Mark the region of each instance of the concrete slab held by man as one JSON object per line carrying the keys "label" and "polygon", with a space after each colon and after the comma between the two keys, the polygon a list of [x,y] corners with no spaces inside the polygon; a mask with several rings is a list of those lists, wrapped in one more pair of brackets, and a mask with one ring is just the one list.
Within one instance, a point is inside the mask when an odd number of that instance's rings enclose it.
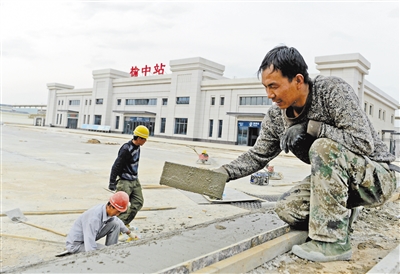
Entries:
{"label": "concrete slab held by man", "polygon": [[228,182],[251,174],[263,168],[283,150],[286,154],[290,151],[299,159],[310,165],[310,175],[281,196],[276,205],[275,210],[279,217],[295,229],[308,230],[310,240],[303,244],[293,246],[292,252],[302,258],[314,261],[325,261],[348,260],[353,256],[350,241],[350,210],[361,206],[368,207],[377,207],[383,204],[390,198],[396,187],[396,178],[390,162],[395,161],[395,156],[389,153],[387,147],[380,139],[363,109],[356,94],[350,85],[338,77],[320,75],[314,79],[310,79],[307,66],[301,54],[294,48],[281,45],[274,48],[267,53],[260,66],[258,71],[268,97],[274,104],[269,109],[263,120],[259,136],[254,146],[231,162],[214,170],[228,175]]}

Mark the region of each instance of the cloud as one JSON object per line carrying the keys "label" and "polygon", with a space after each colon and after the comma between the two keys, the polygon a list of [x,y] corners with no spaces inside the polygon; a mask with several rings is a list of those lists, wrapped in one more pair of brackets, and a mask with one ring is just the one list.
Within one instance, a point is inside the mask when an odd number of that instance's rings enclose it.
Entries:
{"label": "cloud", "polygon": [[[81,88],[92,87],[92,70],[110,68],[129,72],[131,66],[153,66],[158,63],[168,64],[172,60],[199,56],[226,66],[225,76],[241,78],[254,77],[262,59],[269,50],[280,43],[295,47],[301,52],[309,66],[310,73],[316,73],[314,58],[318,56],[360,52],[372,65],[367,80],[398,99],[399,51],[399,4],[387,2],[238,2],[216,1],[194,2],[137,2],[131,1],[115,2],[70,1],[2,1],[1,19],[2,41],[2,93],[4,102],[34,103],[38,100],[47,101],[46,83],[59,82]],[[32,92],[20,96],[22,90],[40,91],[40,96]],[[21,76],[29,74],[21,82]]]}

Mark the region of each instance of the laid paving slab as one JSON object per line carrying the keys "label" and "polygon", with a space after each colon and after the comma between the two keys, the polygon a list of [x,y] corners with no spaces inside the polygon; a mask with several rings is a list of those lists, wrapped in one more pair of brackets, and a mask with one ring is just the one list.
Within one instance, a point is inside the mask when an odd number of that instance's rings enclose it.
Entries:
{"label": "laid paving slab", "polygon": [[186,273],[195,271],[232,256],[285,234],[289,231],[289,227],[272,212],[257,212],[239,216],[235,218],[213,222],[169,234],[152,239],[119,244],[99,251],[76,254],[46,262],[34,265],[11,269],[4,273],[41,273],[45,272],[54,273],[161,273]]}
{"label": "laid paving slab", "polygon": [[293,245],[304,243],[307,237],[307,231],[293,231],[266,242],[223,260],[194,272],[192,273],[245,273],[259,266],[286,252],[290,251]]}
{"label": "laid paving slab", "polygon": [[400,245],[399,245],[394,249],[377,264],[371,269],[366,273],[368,274],[372,274],[383,273],[392,274],[390,273],[396,274],[400,273]]}

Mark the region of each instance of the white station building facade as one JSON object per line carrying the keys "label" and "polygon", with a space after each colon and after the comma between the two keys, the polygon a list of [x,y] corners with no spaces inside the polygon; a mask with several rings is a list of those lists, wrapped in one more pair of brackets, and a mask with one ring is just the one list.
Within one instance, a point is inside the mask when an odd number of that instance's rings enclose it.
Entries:
{"label": "white station building facade", "polygon": [[[272,103],[267,97],[264,87],[258,78],[231,79],[224,77],[225,66],[200,57],[169,61],[170,73],[148,74],[148,76],[138,76],[132,73],[111,69],[93,70],[93,88],[76,89],[72,86],[58,83],[48,83],[48,99],[45,125],[50,126],[78,129],[103,131],[125,134],[131,134],[136,125],[144,125],[149,127],[151,136],[207,142],[214,142],[252,146],[259,133],[262,119]],[[384,134],[395,130],[395,112],[399,107],[399,102],[366,80],[370,64],[361,54],[348,54],[316,57],[315,61],[320,74],[338,76],[347,81],[358,95],[361,104],[380,135],[384,139]]]}

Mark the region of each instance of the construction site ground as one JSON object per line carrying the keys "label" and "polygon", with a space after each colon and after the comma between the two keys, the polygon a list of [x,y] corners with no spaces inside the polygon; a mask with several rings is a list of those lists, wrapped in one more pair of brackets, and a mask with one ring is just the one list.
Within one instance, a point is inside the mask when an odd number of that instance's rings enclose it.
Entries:
{"label": "construction site ground", "polygon": [[[244,206],[240,203],[214,203],[200,197],[172,188],[158,188],[164,162],[170,162],[209,169],[215,168],[234,159],[250,147],[186,141],[151,137],[142,149],[139,167],[139,175],[145,199],[144,208],[130,225],[136,226],[141,237],[138,241],[120,244],[103,250],[59,258],[54,255],[64,250],[65,237],[22,223],[14,222],[3,213],[18,208],[23,212],[43,212],[38,215],[26,215],[28,222],[66,234],[79,214],[70,211],[79,211],[107,201],[111,194],[107,190],[110,169],[121,145],[131,139],[130,135],[116,134],[48,127],[2,124],[1,231],[1,272],[12,273],[48,272],[53,273],[66,272],[153,273],[175,266],[173,256],[188,248],[185,255],[197,256],[223,250],[225,245],[233,245],[232,241],[242,243],[263,233],[278,237],[289,229],[273,212],[273,199]],[[283,252],[245,272],[252,273],[367,273],[373,270],[391,254],[395,253],[389,264],[398,263],[398,247],[400,242],[399,201],[395,196],[392,201],[377,209],[363,209],[353,228],[352,239],[353,258],[347,262],[315,263],[300,259],[289,252]],[[271,162],[277,172],[283,173],[284,178],[280,180],[271,180],[268,186],[251,185],[248,177],[229,182],[226,187],[229,193],[240,193],[253,197],[274,197],[281,194],[309,174],[309,166],[289,154],[279,156]],[[210,156],[210,165],[199,164],[193,148],[199,152],[205,149]],[[150,248],[153,256],[139,257],[131,250],[137,250],[139,254]],[[144,268],[159,263],[161,268]],[[155,253],[162,250],[162,256]]]}

